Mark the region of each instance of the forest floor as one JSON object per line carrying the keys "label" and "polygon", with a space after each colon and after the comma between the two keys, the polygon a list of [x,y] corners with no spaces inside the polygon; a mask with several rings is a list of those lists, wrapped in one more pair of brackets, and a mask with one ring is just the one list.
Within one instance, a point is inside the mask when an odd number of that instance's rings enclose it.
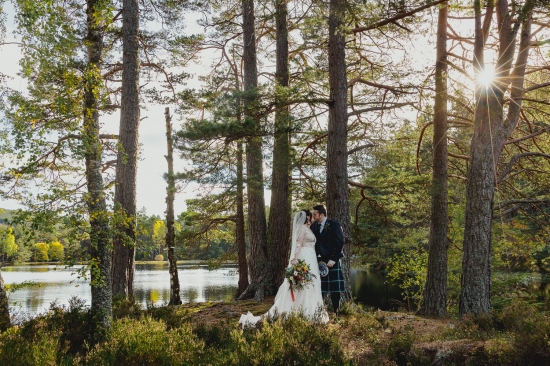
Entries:
{"label": "forest floor", "polygon": [[[415,358],[420,358],[429,363],[444,364],[451,360],[457,364],[468,363],[471,354],[485,353],[484,349],[492,340],[480,340],[473,336],[471,338],[458,336],[456,331],[460,324],[458,320],[449,318],[445,319],[434,319],[421,317],[412,313],[383,311],[363,312],[359,310],[349,312],[340,316],[340,320],[335,320],[334,313],[330,313],[330,323],[322,326],[335,331],[339,338],[339,343],[347,356],[358,364],[371,364],[370,360],[375,359],[379,360],[380,354],[388,352],[388,347],[395,348],[389,352],[411,352],[416,353]],[[182,305],[182,309],[188,311],[194,323],[222,326],[228,323],[237,323],[241,314],[245,314],[249,311],[258,316],[266,312],[273,305],[274,297],[266,297],[263,303],[259,303],[253,300],[226,302],[191,303]],[[393,360],[400,355],[393,355]],[[386,364],[396,364],[390,361]],[[460,335],[466,334],[460,331]]]}

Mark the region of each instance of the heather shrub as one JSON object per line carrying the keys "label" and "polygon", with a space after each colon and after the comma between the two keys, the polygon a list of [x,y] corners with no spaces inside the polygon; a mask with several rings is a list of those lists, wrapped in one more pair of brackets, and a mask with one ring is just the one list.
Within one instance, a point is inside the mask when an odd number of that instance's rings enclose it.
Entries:
{"label": "heather shrub", "polygon": [[[507,357],[502,356],[502,359],[506,359],[510,364],[535,365],[550,363],[550,319],[547,313],[541,312],[534,306],[525,303],[520,301],[514,301],[511,305],[494,314],[495,323],[499,331],[507,333],[511,344],[506,344],[505,347],[510,350]],[[499,352],[502,353],[503,347],[499,347]]]}
{"label": "heather shrub", "polygon": [[[296,315],[288,317],[281,317],[273,321],[265,320],[258,329],[248,328],[242,330],[236,327],[230,330],[227,338],[227,331],[222,331],[216,335],[221,341],[221,345],[215,346],[215,352],[210,350],[208,364],[217,365],[313,365],[321,364],[326,365],[335,365],[350,364],[348,360],[338,343],[338,337],[336,333],[325,326],[312,323]],[[213,333],[211,328],[209,332],[202,332],[212,337]]]}
{"label": "heather shrub", "polygon": [[190,314],[187,309],[183,310],[175,306],[161,306],[160,307],[150,306],[142,313],[149,316],[156,320],[163,321],[166,325],[168,329],[173,329],[184,326],[184,324],[190,322]]}
{"label": "heather shrub", "polygon": [[128,319],[115,320],[107,342],[94,348],[88,355],[85,361],[85,365],[97,365],[106,366],[110,365],[143,366],[151,365],[160,366],[195,364],[196,358],[203,351],[204,343],[191,332],[190,326],[184,326],[175,329],[167,330],[165,323],[148,317],[144,317],[140,320]]}
{"label": "heather shrub", "polygon": [[24,329],[16,327],[10,328],[0,335],[0,365],[5,365],[32,366],[36,365],[47,366],[58,364],[57,357],[58,341],[61,331],[49,331],[43,321],[39,323],[36,328],[34,328],[32,334],[25,334]]}
{"label": "heather shrub", "polygon": [[346,325],[349,324],[351,333],[357,338],[369,343],[376,343],[380,341],[380,335],[384,328],[384,324],[379,321],[373,314],[367,313],[352,317],[346,320]]}

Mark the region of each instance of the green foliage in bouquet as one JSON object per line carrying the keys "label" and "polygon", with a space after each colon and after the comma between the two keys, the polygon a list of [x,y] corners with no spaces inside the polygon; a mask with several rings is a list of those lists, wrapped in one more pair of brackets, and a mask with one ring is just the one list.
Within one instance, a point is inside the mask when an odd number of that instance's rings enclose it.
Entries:
{"label": "green foliage in bouquet", "polygon": [[287,268],[286,269],[285,276],[288,281],[291,285],[293,289],[300,290],[308,286],[316,276],[310,272],[310,267],[304,260],[300,259],[295,264]]}

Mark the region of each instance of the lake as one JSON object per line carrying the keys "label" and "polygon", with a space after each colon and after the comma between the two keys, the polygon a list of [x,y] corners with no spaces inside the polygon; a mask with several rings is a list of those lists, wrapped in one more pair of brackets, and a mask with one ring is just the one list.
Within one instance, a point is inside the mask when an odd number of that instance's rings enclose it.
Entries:
{"label": "lake", "polygon": [[[71,297],[76,296],[85,300],[89,306],[91,294],[88,282],[83,279],[79,279],[75,272],[75,268],[45,264],[43,265],[24,265],[6,266],[2,268],[2,275],[6,284],[20,284],[24,282],[30,283],[9,295],[10,309],[14,312],[20,311],[34,314],[42,312],[49,308],[50,303],[56,301],[60,304],[66,305]],[[178,264],[182,302],[227,301],[234,299],[237,290],[238,276],[234,265],[224,266],[215,270],[210,270],[205,266]],[[385,282],[384,274],[367,270],[351,269],[353,295],[361,306],[370,306],[386,310],[396,305],[395,300],[401,300],[399,288]],[[159,306],[168,302],[170,295],[168,266],[166,262],[141,264],[136,262],[135,284],[135,301],[143,306],[152,305]]]}

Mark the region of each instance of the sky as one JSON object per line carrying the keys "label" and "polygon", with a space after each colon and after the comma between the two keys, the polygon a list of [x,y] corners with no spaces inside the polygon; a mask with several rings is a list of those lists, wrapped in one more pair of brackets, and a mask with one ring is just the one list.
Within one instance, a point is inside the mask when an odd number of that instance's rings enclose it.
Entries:
{"label": "sky", "polygon": [[[145,208],[148,215],[156,214],[162,217],[166,208],[165,198],[166,194],[166,183],[162,176],[167,172],[167,163],[164,157],[167,153],[165,119],[164,115],[165,105],[144,105],[141,111],[140,133],[139,142],[141,146],[141,159],[138,164],[137,185],[137,209]],[[0,45],[0,51],[2,55],[2,72],[10,77],[8,81],[8,86],[19,91],[24,91],[26,87],[26,81],[18,75],[19,67],[18,63],[21,57],[18,45],[14,44]],[[198,185],[192,183],[187,185],[176,195],[174,208],[176,215],[186,210],[185,200],[196,197]],[[118,112],[111,115],[102,116],[100,121],[103,125],[101,133],[118,134],[119,116]],[[7,14],[7,22],[6,43],[19,41],[14,34],[14,9],[8,1],[4,6]],[[187,22],[187,30],[191,33],[203,33],[202,29],[193,18]],[[14,200],[0,200],[0,208],[11,209],[23,208]],[[174,168],[176,172],[183,170],[186,164],[174,151]],[[195,73],[189,84],[198,86],[197,78],[201,71],[201,67],[192,69]],[[173,116],[173,129],[177,131],[182,121]],[[204,57],[202,61],[206,70],[210,60]],[[270,191],[265,190],[266,202],[270,201]],[[168,106],[173,113],[174,106]]]}

